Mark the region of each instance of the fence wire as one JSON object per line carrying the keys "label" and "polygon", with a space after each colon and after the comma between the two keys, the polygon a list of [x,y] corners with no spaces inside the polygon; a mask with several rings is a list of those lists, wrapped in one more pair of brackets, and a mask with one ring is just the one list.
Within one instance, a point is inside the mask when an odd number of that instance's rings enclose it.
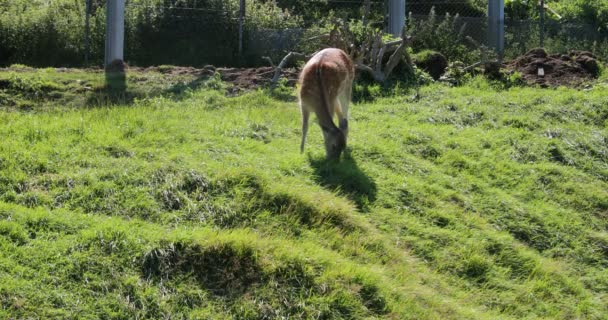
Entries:
{"label": "fence wire", "polygon": [[[125,12],[125,58],[129,64],[143,66],[167,64],[199,66],[210,64],[221,66],[247,65],[252,66],[267,63],[262,57],[269,56],[275,61],[289,51],[299,48],[326,17],[331,16],[351,21],[362,18],[365,0],[329,0],[299,1],[277,0],[277,3],[289,3],[295,5],[280,11],[265,11],[257,6],[272,1],[247,0],[248,5],[243,22],[242,50],[240,50],[240,15],[239,0],[127,0]],[[0,7],[0,66],[21,63],[36,66],[74,66],[102,64],[105,44],[105,0],[54,0],[45,2],[44,6],[37,2],[22,0],[13,0]],[[430,49],[442,52],[452,60],[476,60],[475,50],[481,45],[488,45],[488,0],[406,0],[407,30],[417,39],[413,46],[415,51]],[[590,51],[604,61],[608,61],[608,31],[587,23],[557,18],[555,12],[549,12],[543,24],[538,17],[540,12],[535,10],[529,18],[505,15],[505,58],[510,59],[542,45],[551,53],[565,53],[574,49]],[[370,4],[371,13],[368,17],[372,24],[380,28],[386,27],[387,13],[387,0],[372,0]],[[35,8],[36,14],[24,14],[25,8]],[[89,29],[84,27],[88,15]],[[92,6],[87,12],[86,2]]]}
{"label": "fence wire", "polygon": [[[534,48],[543,47],[550,53],[567,53],[572,50],[590,51],[604,61],[608,61],[608,33],[590,24],[577,21],[567,21],[560,19],[540,19],[540,10],[548,10],[539,6],[530,13],[537,18],[520,19],[507,11],[505,17],[504,31],[505,35],[505,44],[504,59],[512,59]],[[406,10],[415,23],[408,22],[409,26],[413,28],[420,24],[430,20],[443,20],[447,18],[457,16],[458,23],[453,26],[452,35],[461,35],[457,38],[471,50],[475,47],[468,39],[474,39],[477,44],[488,46],[488,21],[487,14],[488,0],[472,1],[450,0],[438,1],[408,0]],[[555,17],[555,12],[543,12],[547,18],[550,14]],[[442,37],[441,32],[436,35]],[[442,30],[444,33],[449,30]]]}

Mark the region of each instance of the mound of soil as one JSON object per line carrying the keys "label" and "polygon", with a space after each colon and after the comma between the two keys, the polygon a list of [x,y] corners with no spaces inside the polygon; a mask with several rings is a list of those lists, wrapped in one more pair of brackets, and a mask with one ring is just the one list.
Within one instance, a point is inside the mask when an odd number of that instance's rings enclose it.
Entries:
{"label": "mound of soil", "polygon": [[569,55],[561,54],[555,54],[549,55],[544,49],[538,48],[532,50],[508,63],[507,68],[521,73],[526,82],[532,85],[539,85],[542,87],[554,87],[562,85],[569,86],[576,86],[581,84],[598,76],[600,69],[600,63],[592,53],[584,51],[571,51]]}

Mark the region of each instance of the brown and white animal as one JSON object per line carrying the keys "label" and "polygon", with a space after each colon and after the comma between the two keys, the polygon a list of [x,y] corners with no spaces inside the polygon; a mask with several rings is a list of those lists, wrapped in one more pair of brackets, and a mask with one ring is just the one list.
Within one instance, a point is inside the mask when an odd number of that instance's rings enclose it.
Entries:
{"label": "brown and white animal", "polygon": [[[338,159],[345,148],[348,134],[348,110],[351,97],[352,85],[354,77],[354,64],[344,51],[334,48],[329,48],[316,53],[305,65],[300,75],[300,83],[299,100],[302,116],[302,131],[301,152],[304,152],[310,112],[314,112],[323,133],[327,158]],[[333,116],[337,114],[339,127],[334,124]]]}

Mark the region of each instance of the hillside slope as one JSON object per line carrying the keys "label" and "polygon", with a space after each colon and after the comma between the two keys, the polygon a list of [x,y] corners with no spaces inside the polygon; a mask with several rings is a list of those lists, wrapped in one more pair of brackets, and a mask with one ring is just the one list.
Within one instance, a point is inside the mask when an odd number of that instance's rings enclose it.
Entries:
{"label": "hillside slope", "polygon": [[608,99],[603,85],[589,91],[525,89],[496,90],[479,80],[463,88],[449,88],[435,84],[422,89],[419,100],[404,95],[353,105],[349,155],[340,163],[324,162],[320,130],[313,125],[305,154],[299,154],[299,113],[294,102],[281,102],[260,91],[232,98],[210,89],[189,90],[183,95],[135,100],[131,105],[93,108],[5,109],[0,115],[0,210],[0,318],[178,319],[344,318],[430,319],[605,318],[608,314]]}

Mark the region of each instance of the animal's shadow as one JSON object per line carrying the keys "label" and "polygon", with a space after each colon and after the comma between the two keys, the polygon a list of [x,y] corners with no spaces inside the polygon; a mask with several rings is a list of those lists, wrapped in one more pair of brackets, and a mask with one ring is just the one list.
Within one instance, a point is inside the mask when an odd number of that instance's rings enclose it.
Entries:
{"label": "animal's shadow", "polygon": [[344,194],[355,203],[359,210],[363,212],[369,211],[369,205],[375,202],[377,194],[377,187],[375,182],[364,172],[359,168],[355,160],[347,149],[340,161],[323,158],[313,158],[309,153],[308,157],[310,164],[315,169],[315,180],[322,186],[332,191],[337,191]]}

